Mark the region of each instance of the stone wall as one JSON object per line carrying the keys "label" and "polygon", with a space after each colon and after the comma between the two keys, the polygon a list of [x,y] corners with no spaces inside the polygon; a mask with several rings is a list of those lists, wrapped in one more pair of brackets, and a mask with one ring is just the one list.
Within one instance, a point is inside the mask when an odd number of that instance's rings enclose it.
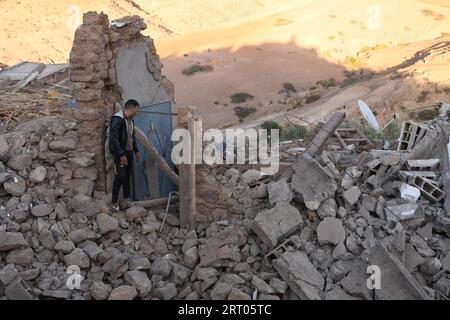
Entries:
{"label": "stone wall", "polygon": [[107,176],[109,161],[109,152],[107,148],[107,128],[111,117],[116,110],[117,104],[123,103],[123,90],[118,84],[118,76],[116,66],[116,61],[120,48],[129,46],[137,42],[143,42],[149,47],[146,54],[147,60],[147,68],[161,87],[166,91],[169,97],[173,100],[174,90],[173,84],[162,75],[161,70],[162,66],[160,62],[152,39],[141,35],[141,30],[146,30],[146,25],[139,16],[129,16],[116,21],[110,25],[107,14],[92,12],[87,12],[83,18],[83,23],[75,32],[74,42],[70,57],[70,63],[72,64],[71,81],[74,97],[77,101],[77,108],[75,112],[75,117],[80,123],[80,144],[95,155],[95,160],[98,176],[95,185],[95,189],[101,191],[108,190]]}

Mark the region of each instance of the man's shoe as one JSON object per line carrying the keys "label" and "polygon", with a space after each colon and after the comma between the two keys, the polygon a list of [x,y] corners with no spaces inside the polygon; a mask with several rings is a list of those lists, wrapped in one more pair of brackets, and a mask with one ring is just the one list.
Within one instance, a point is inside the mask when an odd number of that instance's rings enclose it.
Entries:
{"label": "man's shoe", "polygon": [[118,204],[111,204],[111,210],[114,212],[119,212],[120,210],[120,208]]}

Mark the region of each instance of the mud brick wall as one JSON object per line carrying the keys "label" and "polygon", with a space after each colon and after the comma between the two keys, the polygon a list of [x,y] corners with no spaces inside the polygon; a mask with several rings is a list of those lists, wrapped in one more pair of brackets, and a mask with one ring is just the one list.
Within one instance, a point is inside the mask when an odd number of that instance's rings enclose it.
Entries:
{"label": "mud brick wall", "polygon": [[108,16],[102,13],[88,12],[83,15],[83,23],[75,32],[73,47],[70,56],[70,62],[72,66],[71,77],[71,83],[73,91],[73,96],[77,101],[77,108],[75,112],[75,117],[80,123],[80,144],[87,150],[94,153],[98,177],[95,184],[95,189],[99,191],[108,191],[111,184],[108,177],[110,162],[110,156],[107,147],[107,131],[111,116],[115,113],[117,104],[122,103],[122,90],[117,83],[118,75],[116,71],[116,59],[120,48],[139,41],[146,43],[148,47],[147,58],[147,67],[154,77],[173,99],[174,91],[173,84],[161,74],[162,66],[157,55],[153,40],[148,37],[141,35],[141,31],[146,29],[146,25],[139,16],[129,16],[117,20],[118,24],[110,24]]}

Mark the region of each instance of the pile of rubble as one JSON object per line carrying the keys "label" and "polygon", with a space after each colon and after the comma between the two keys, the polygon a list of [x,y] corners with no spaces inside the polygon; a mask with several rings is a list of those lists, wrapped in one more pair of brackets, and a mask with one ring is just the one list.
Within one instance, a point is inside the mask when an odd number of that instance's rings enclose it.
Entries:
{"label": "pile of rubble", "polygon": [[[21,125],[14,131],[0,137],[1,182],[2,186],[0,220],[0,298],[5,299],[188,299],[268,300],[273,299],[448,299],[450,294],[450,218],[442,205],[446,195],[442,188],[444,160],[439,158],[411,159],[411,155],[418,155],[419,138],[407,152],[392,150],[371,150],[353,154],[353,160],[340,170],[338,153],[328,150],[315,157],[300,154],[292,166],[275,177],[262,177],[258,170],[240,170],[224,166],[211,168],[203,173],[198,193],[210,201],[199,202],[203,211],[209,210],[214,222],[207,219],[194,230],[180,229],[178,216],[171,211],[166,217],[163,209],[135,206],[116,214],[107,213],[108,196],[92,191],[96,174],[92,154],[78,148],[77,123],[61,117],[47,117]],[[376,266],[381,269],[381,288],[373,290],[368,284],[368,266]]]}

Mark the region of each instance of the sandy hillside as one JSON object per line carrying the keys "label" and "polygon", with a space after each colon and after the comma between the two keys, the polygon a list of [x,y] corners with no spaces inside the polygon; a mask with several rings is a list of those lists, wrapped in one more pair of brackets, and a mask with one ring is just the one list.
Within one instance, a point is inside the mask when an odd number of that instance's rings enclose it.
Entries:
{"label": "sandy hillside", "polygon": [[[450,25],[450,6],[447,0],[391,0],[370,1],[330,0],[326,1],[306,0],[236,0],[222,1],[200,0],[117,0],[113,1],[99,0],[20,1],[0,0],[0,10],[3,18],[0,22],[0,63],[12,64],[22,60],[33,60],[61,62],[67,61],[75,26],[80,13],[89,10],[105,11],[112,19],[125,15],[140,14],[150,27],[145,31],[156,40],[156,45],[165,67],[163,71],[175,83],[177,105],[197,105],[201,110],[207,127],[219,127],[240,123],[233,110],[236,106],[253,108],[257,111],[244,118],[246,122],[268,115],[296,107],[292,112],[322,116],[339,107],[354,107],[358,98],[366,98],[376,107],[389,105],[386,99],[411,99],[410,108],[415,108],[419,103],[415,102],[417,95],[425,90],[431,92],[426,97],[426,102],[450,98],[438,87],[450,85],[450,66],[448,48]],[[230,104],[230,95],[240,92],[248,93],[255,98],[242,104]],[[213,70],[186,76],[182,71],[193,65],[212,66]],[[291,83],[298,92],[288,94],[281,92],[284,83]],[[317,85],[317,81],[331,79],[337,80],[337,87]],[[305,98],[311,96],[321,99],[305,104]]]}

